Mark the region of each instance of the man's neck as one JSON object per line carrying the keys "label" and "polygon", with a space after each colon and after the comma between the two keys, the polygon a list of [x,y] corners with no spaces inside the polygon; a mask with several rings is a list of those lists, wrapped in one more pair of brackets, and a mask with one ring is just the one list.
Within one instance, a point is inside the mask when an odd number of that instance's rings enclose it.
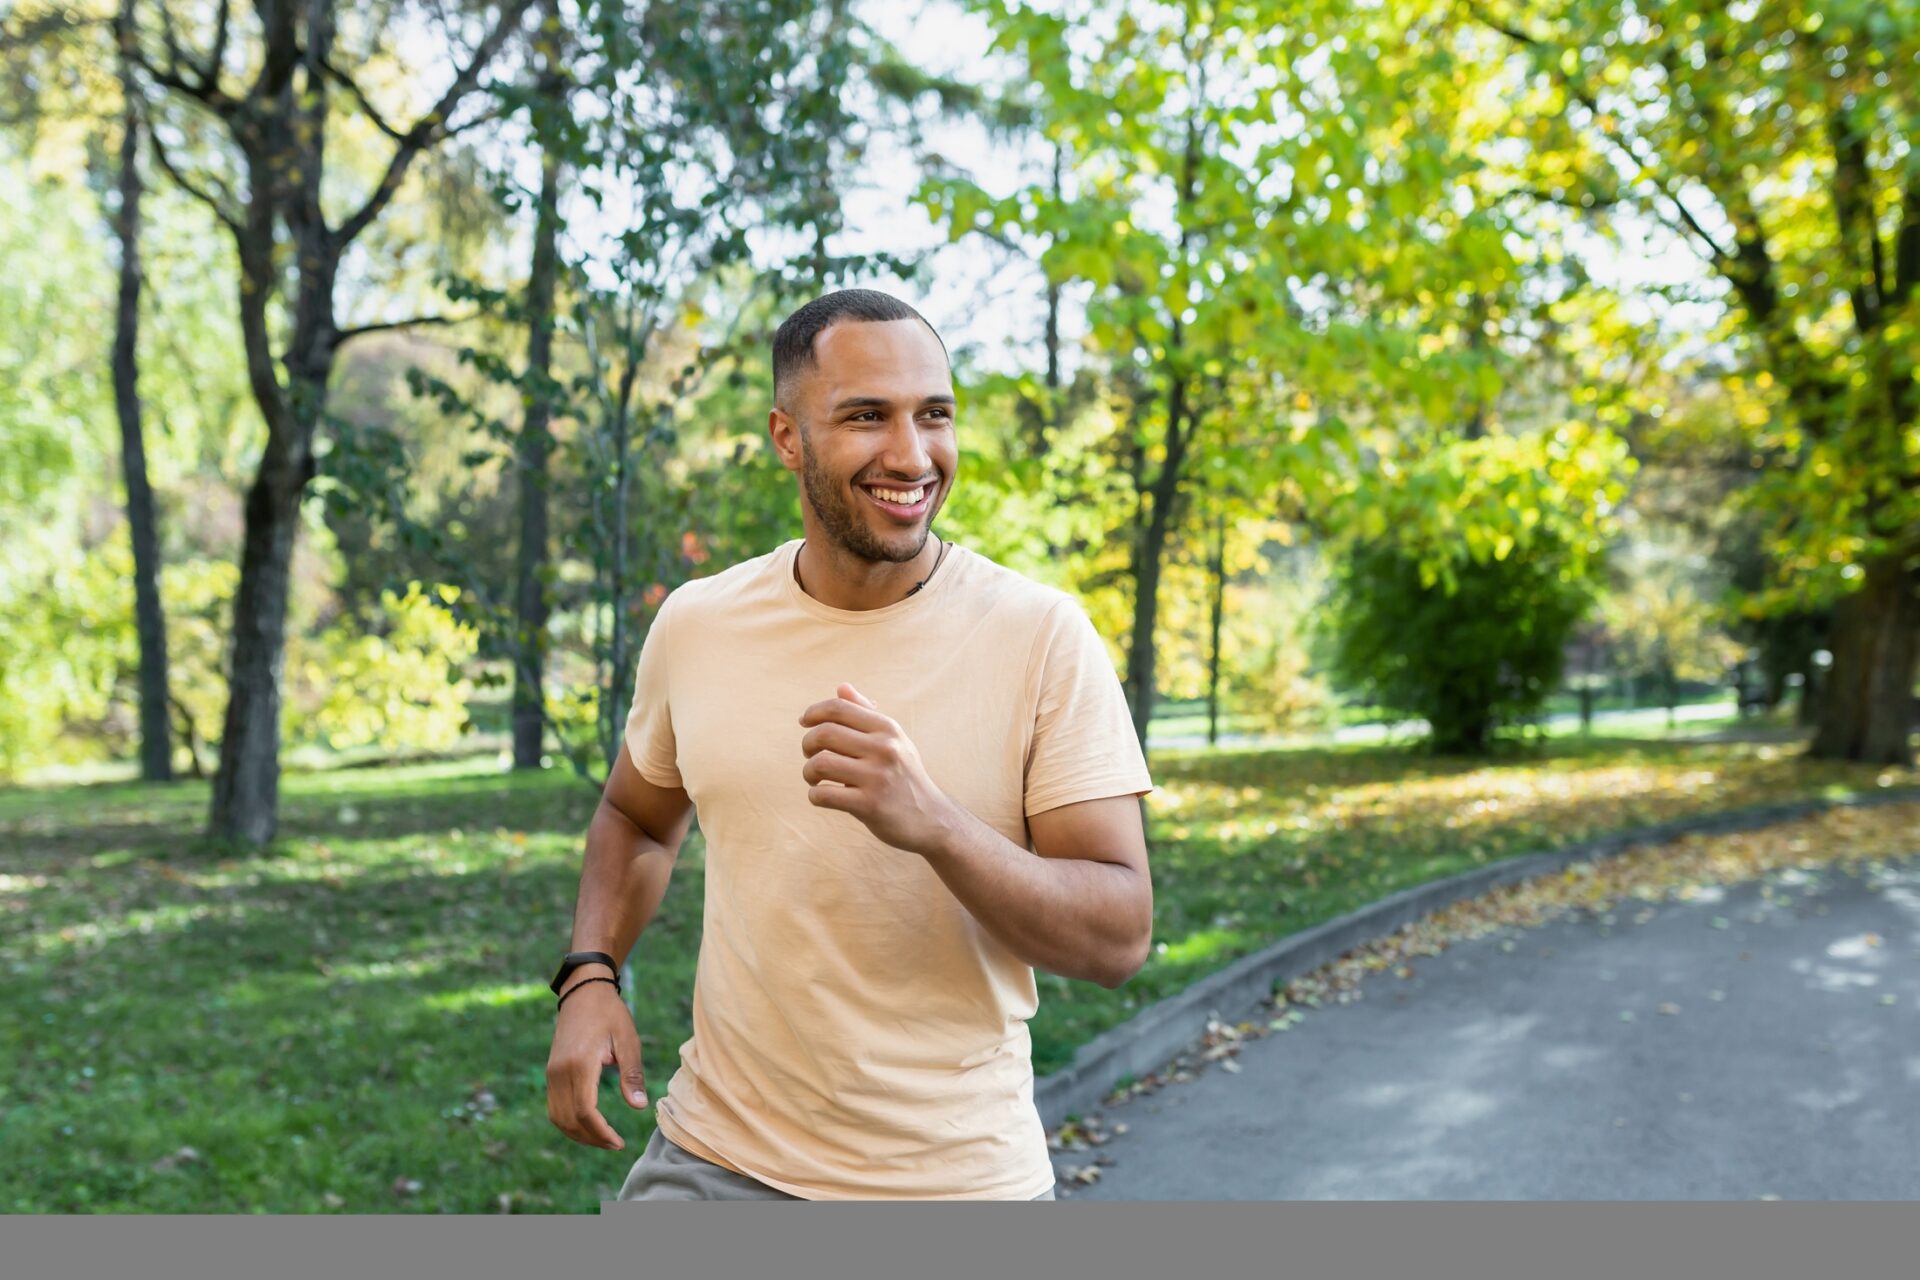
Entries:
{"label": "man's neck", "polygon": [[848,555],[829,557],[821,555],[822,539],[806,538],[794,559],[794,575],[803,592],[830,607],[850,611],[864,611],[885,607],[906,598],[916,585],[929,577],[946,544],[933,534],[919,556],[908,562],[871,561]]}

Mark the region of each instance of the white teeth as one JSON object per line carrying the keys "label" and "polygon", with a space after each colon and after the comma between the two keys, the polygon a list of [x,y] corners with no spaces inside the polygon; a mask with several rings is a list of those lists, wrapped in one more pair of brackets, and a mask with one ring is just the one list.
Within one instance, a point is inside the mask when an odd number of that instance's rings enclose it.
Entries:
{"label": "white teeth", "polygon": [[925,493],[925,485],[913,490],[904,492],[879,489],[868,490],[881,500],[890,501],[899,505],[912,505],[921,500]]}

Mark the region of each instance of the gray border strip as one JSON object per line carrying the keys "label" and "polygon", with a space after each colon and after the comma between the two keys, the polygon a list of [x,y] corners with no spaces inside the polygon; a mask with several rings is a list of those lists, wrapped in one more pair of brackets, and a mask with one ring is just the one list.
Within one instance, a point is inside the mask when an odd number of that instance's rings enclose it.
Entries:
{"label": "gray border strip", "polygon": [[1158,1002],[1079,1048],[1070,1065],[1035,1082],[1034,1097],[1044,1125],[1050,1129],[1101,1104],[1124,1076],[1142,1077],[1161,1068],[1205,1033],[1208,1020],[1251,1011],[1271,996],[1276,983],[1307,974],[1369,940],[1382,937],[1439,909],[1507,884],[1560,871],[1574,863],[1612,856],[1633,847],[1659,843],[1690,834],[1726,834],[1752,830],[1838,808],[1872,806],[1920,799],[1920,786],[1860,792],[1844,797],[1762,805],[1667,822],[1512,858],[1408,889],[1283,939]]}

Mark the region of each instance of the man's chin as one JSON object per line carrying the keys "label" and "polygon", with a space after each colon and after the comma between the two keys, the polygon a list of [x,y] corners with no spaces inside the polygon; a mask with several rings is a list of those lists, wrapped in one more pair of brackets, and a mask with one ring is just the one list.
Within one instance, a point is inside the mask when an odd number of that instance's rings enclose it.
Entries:
{"label": "man's chin", "polygon": [[930,527],[924,522],[917,527],[867,531],[867,536],[859,540],[857,545],[842,542],[842,547],[853,555],[873,563],[905,563],[919,556],[929,540]]}

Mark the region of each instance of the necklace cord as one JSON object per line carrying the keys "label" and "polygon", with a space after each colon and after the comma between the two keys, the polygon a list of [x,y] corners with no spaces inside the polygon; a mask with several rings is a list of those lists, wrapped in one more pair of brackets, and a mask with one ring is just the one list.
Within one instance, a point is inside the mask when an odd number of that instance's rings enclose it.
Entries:
{"label": "necklace cord", "polygon": [[[948,551],[953,544],[941,538],[941,548],[936,558],[935,564],[926,576],[906,592],[902,599],[912,596],[929,582],[943,562]],[[804,539],[801,548],[797,549],[793,561],[793,573],[796,584],[805,592],[804,582],[799,571],[799,550],[804,548]]]}

